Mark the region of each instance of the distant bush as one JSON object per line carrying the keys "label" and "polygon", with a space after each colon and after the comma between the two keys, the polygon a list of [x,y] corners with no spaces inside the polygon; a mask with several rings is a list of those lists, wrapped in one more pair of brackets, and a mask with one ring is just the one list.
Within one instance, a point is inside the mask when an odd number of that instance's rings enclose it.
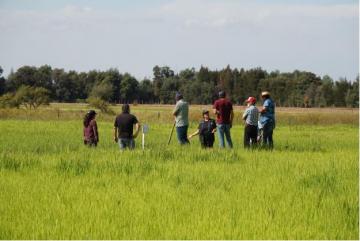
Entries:
{"label": "distant bush", "polygon": [[109,114],[114,114],[113,110],[110,109],[109,104],[108,102],[100,98],[95,97],[91,97],[87,99],[87,101],[89,104],[91,106],[100,110],[101,112]]}
{"label": "distant bush", "polygon": [[49,92],[47,89],[40,87],[21,86],[15,93],[8,93],[0,97],[0,107],[5,108],[3,107],[7,107],[11,108],[14,107],[18,108],[22,105],[26,108],[31,109],[35,109],[42,105],[47,105],[50,103]]}
{"label": "distant bush", "polygon": [[1,96],[0,97],[0,108],[19,108],[20,104],[14,98],[14,94],[10,93],[8,93]]}

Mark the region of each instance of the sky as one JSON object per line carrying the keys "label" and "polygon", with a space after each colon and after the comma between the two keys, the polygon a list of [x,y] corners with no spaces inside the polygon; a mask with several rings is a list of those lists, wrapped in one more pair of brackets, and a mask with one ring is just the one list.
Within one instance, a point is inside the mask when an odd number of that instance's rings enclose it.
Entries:
{"label": "sky", "polygon": [[117,67],[121,73],[128,72],[140,79],[145,77],[152,78],[152,69],[155,65],[171,67],[176,72],[186,68],[206,66],[212,69],[221,69],[229,65],[233,68],[247,68],[261,67],[266,70],[294,71],[295,69],[313,72],[319,76],[330,75],[333,79],[346,78],[352,80],[359,74],[359,2],[351,0],[161,0],[55,0],[0,0],[0,65],[4,70],[4,75],[24,65],[39,66],[47,64],[53,67],[79,71],[104,70]]}

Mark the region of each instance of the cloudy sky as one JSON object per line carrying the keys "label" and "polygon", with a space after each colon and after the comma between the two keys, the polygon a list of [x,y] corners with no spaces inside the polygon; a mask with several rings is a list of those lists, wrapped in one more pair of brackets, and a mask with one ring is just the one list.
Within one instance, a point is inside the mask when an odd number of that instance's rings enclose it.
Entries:
{"label": "cloudy sky", "polygon": [[190,67],[198,68],[202,65],[216,70],[228,66],[242,68],[261,67],[268,70],[292,71],[296,69],[312,71],[321,76],[327,74],[336,79],[340,77],[354,79],[359,72],[359,12],[358,1],[352,0],[195,0],[60,0],[53,1],[45,0],[0,0],[0,64],[7,75],[10,71],[24,65],[39,66],[45,64],[69,70],[87,71],[93,69],[105,70],[112,67],[118,68],[120,72],[129,72],[138,78],[151,77],[153,65],[168,65],[176,71]]}

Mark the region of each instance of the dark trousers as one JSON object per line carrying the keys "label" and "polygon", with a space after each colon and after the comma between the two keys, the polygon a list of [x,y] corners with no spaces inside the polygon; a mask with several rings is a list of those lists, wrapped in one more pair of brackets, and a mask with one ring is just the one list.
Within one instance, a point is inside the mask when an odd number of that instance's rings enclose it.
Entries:
{"label": "dark trousers", "polygon": [[245,148],[249,148],[251,143],[252,147],[253,146],[257,144],[257,134],[258,130],[257,126],[246,124],[244,134],[244,146]]}
{"label": "dark trousers", "polygon": [[185,144],[189,144],[190,143],[187,137],[187,134],[188,126],[182,126],[180,127],[176,127],[177,136],[178,140],[181,145]]}
{"label": "dark trousers", "polygon": [[95,139],[92,139],[88,140],[84,140],[84,144],[90,147],[96,147],[97,145],[97,141]]}
{"label": "dark trousers", "polygon": [[199,135],[201,146],[203,148],[212,148],[214,143],[215,138],[214,135],[215,134],[209,134],[207,135]]}
{"label": "dark trousers", "polygon": [[270,122],[265,123],[263,129],[263,146],[267,147],[271,149],[273,148],[273,134],[274,124],[271,120]]}

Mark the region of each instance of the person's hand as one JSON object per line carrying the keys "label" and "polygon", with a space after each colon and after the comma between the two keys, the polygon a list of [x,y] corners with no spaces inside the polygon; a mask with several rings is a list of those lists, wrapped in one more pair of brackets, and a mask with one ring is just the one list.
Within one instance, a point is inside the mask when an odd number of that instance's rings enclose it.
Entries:
{"label": "person's hand", "polygon": [[188,139],[190,139],[194,136],[192,135],[190,135],[189,134]]}
{"label": "person's hand", "polygon": [[215,132],[216,132],[216,128],[212,130],[213,135]]}
{"label": "person's hand", "polygon": [[232,127],[232,123],[230,123],[230,130]]}
{"label": "person's hand", "polygon": [[118,138],[116,137],[114,137],[114,141],[117,143],[118,142]]}

